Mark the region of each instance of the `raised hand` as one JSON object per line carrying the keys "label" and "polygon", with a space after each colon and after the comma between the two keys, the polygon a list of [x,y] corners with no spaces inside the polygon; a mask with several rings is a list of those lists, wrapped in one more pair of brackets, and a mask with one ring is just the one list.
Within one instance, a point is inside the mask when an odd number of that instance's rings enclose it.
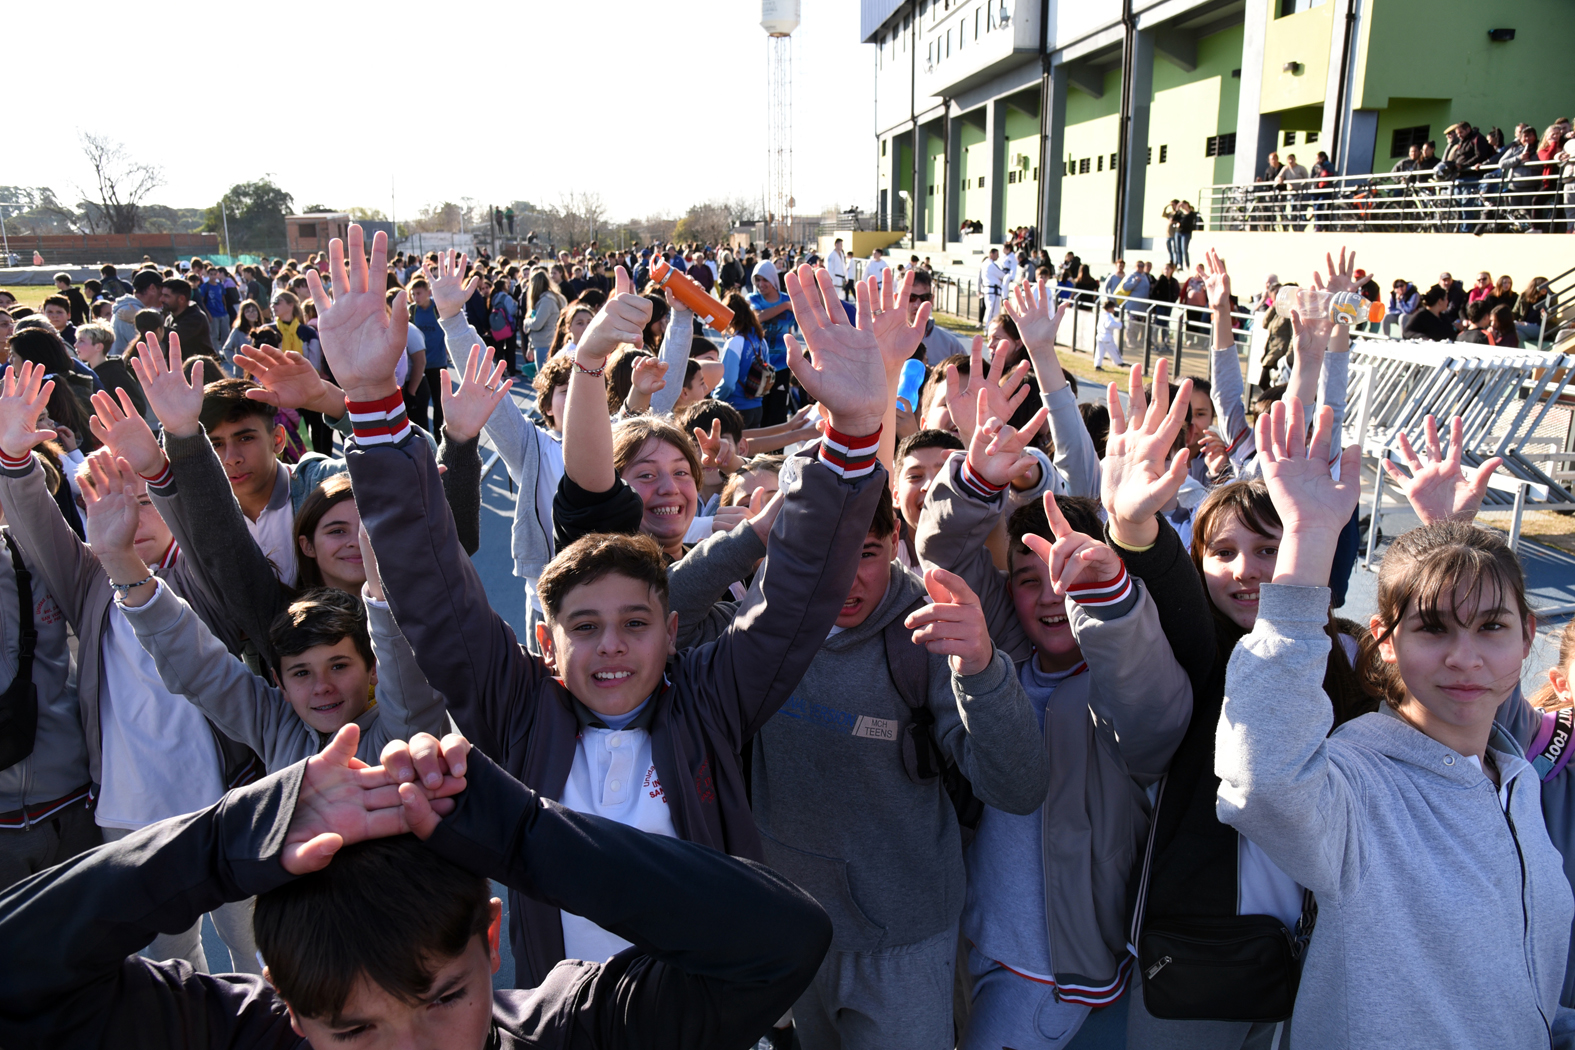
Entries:
{"label": "raised hand", "polygon": [[[891,377],[913,353],[905,338],[895,335],[897,323],[923,331],[929,318],[928,304],[921,304],[913,326],[907,324],[906,301],[902,310],[896,310],[895,298],[888,307],[885,297],[874,294],[872,281],[858,284],[858,324],[849,324],[829,272],[806,265],[786,273],[783,280],[803,337],[803,346],[791,335],[786,335],[787,363],[807,394],[821,403],[821,412],[839,433],[861,436],[880,430],[890,396]],[[876,336],[876,315],[899,312],[899,320],[881,319],[878,327],[887,333],[885,340]]]}
{"label": "raised hand", "polygon": [[1046,492],[1042,498],[1054,539],[1025,533],[1023,541],[1047,566],[1053,591],[1058,597],[1066,598],[1072,587],[1081,581],[1097,582],[1115,579],[1122,570],[1120,558],[1110,547],[1092,537],[1074,530],[1061,512],[1053,494]]}
{"label": "raised hand", "polygon": [[86,483],[80,486],[85,505],[84,524],[89,546],[101,557],[112,552],[127,552],[133,550],[140,517],[137,478],[129,464],[106,449],[99,449],[86,458]]}
{"label": "raised hand", "polygon": [[948,656],[952,673],[962,676],[977,674],[989,667],[995,651],[978,598],[961,577],[937,567],[925,571],[925,585],[932,602],[907,616],[903,626],[913,631],[913,643],[924,646],[929,652]]}
{"label": "raised hand", "polygon": [[621,265],[615,268],[615,293],[596,314],[576,345],[575,358],[582,366],[595,370],[622,344],[642,345],[644,326],[649,323],[653,308],[650,301],[636,294],[629,274]]}
{"label": "raised hand", "polygon": [[168,352],[161,351],[151,333],[147,337],[141,352],[130,361],[149,403],[166,432],[177,437],[191,437],[199,431],[204,379],[204,364],[200,361],[193,363],[190,379],[184,374],[178,334],[171,332],[168,337]]}
{"label": "raised hand", "polygon": [[1205,254],[1205,290],[1210,308],[1216,313],[1224,313],[1228,315],[1231,309],[1231,290],[1230,279],[1224,262],[1215,250],[1211,249]]}
{"label": "raised hand", "polygon": [[632,369],[632,389],[640,394],[644,403],[648,408],[651,396],[665,388],[667,384],[666,375],[669,367],[667,363],[656,357],[643,356],[636,359]]}
{"label": "raised hand", "polygon": [[1339,534],[1350,518],[1360,497],[1360,446],[1346,448],[1340,460],[1340,479],[1335,480],[1331,472],[1330,451],[1333,438],[1333,409],[1327,406],[1319,410],[1310,445],[1307,440],[1303,407],[1298,398],[1274,403],[1271,412],[1260,415],[1256,427],[1257,448],[1265,482],[1284,528],[1273,583],[1327,587]]}
{"label": "raised hand", "polygon": [[115,456],[126,460],[135,472],[145,478],[154,478],[163,471],[166,458],[157,440],[143,418],[138,413],[126,390],[120,388],[114,397],[103,391],[95,392],[90,399],[95,411],[89,422],[89,430]]}
{"label": "raised hand", "polygon": [[[970,443],[979,420],[992,415],[1002,420],[1009,420],[1031,391],[1024,383],[1030,366],[1030,362],[1023,362],[1006,374],[993,379],[987,376],[983,356],[983,338],[976,335],[971,346],[969,372],[965,381],[954,364],[947,367],[945,393],[947,408],[960,437],[966,443]],[[980,393],[985,395],[986,409],[979,409]]]}
{"label": "raised hand", "polygon": [[39,444],[56,438],[55,431],[40,427],[40,421],[46,412],[48,400],[54,388],[54,381],[44,381],[45,366],[25,361],[19,369],[15,367],[8,370],[5,376],[3,394],[0,398],[0,449],[8,459],[18,460],[24,458]]}
{"label": "raised hand", "polygon": [[369,767],[354,757],[359,741],[359,726],[353,722],[343,726],[322,752],[308,759],[279,859],[282,867],[292,875],[302,875],[325,867],[343,845],[405,833],[408,829],[398,787],[382,767]]}
{"label": "raised hand", "polygon": [[710,433],[698,427],[693,428],[694,437],[701,452],[701,462],[704,469],[714,469],[724,473],[735,472],[742,467],[742,461],[733,442],[730,437],[722,434],[720,419],[713,419]]}
{"label": "raised hand", "polygon": [[[365,254],[362,229],[357,223],[349,227],[349,264],[347,269],[345,243],[336,237],[329,243],[330,269],[335,293],[331,298],[315,269],[306,272],[309,289],[319,311],[317,329],[326,361],[350,401],[364,402],[385,400],[399,391],[394,376],[398,360],[404,354],[408,335],[408,313],[403,289],[396,293],[390,306],[385,304],[383,287],[387,270],[387,235],[379,230],[373,239],[370,265]],[[368,280],[373,272],[378,276],[375,282]]]}
{"label": "raised hand", "polygon": [[1172,501],[1186,477],[1190,453],[1185,447],[1166,463],[1190,408],[1191,380],[1183,380],[1172,405],[1168,391],[1168,359],[1160,358],[1155,369],[1152,405],[1146,404],[1140,366],[1132,366],[1127,411],[1123,412],[1114,382],[1106,391],[1111,424],[1101,476],[1101,498],[1110,519],[1112,537],[1127,547],[1143,547],[1154,543],[1160,529],[1154,516]]}
{"label": "raised hand", "polygon": [[464,789],[468,754],[471,747],[467,739],[457,733],[448,734],[440,740],[427,733],[418,733],[407,742],[396,740],[387,743],[380,754],[380,764],[391,782],[397,785],[409,830],[422,840],[429,838],[442,816],[452,812],[455,802],[451,796]]}
{"label": "raised hand", "polygon": [[235,359],[262,387],[246,391],[247,398],[282,408],[323,411],[336,418],[345,413],[343,392],[335,385],[327,382],[302,354],[260,345],[236,352]]}
{"label": "raised hand", "polygon": [[911,357],[926,334],[930,303],[922,304],[911,325],[907,319],[907,308],[914,279],[914,271],[908,271],[894,290],[894,271],[888,267],[882,274],[865,280],[872,307],[873,332],[889,365],[896,360],[898,369]]}
{"label": "raised hand", "polygon": [[1068,303],[1055,304],[1055,287],[1044,279],[1036,283],[1024,281],[1018,284],[1005,303],[1005,308],[1017,326],[1021,340],[1031,353],[1055,353],[1055,339],[1059,325],[1068,307]]}
{"label": "raised hand", "polygon": [[439,318],[444,319],[458,315],[474,292],[479,280],[479,275],[471,276],[467,282],[465,275],[469,261],[465,254],[451,249],[440,253],[436,270],[429,262],[423,266]]}
{"label": "raised hand", "polygon": [[505,366],[501,362],[494,364],[494,350],[476,343],[470,350],[465,368],[458,378],[458,389],[451,389],[452,370],[447,370],[439,385],[440,401],[444,416],[444,428],[451,439],[460,442],[467,442],[477,437],[494,410],[513,385],[513,379],[500,381]]}
{"label": "raised hand", "polygon": [[1448,453],[1442,450],[1435,418],[1428,414],[1426,421],[1427,459],[1425,463],[1419,458],[1403,431],[1399,436],[1400,453],[1411,472],[1409,476],[1397,465],[1386,458],[1382,461],[1385,470],[1400,488],[1424,525],[1446,520],[1469,522],[1475,518],[1482,502],[1491,477],[1503,461],[1500,457],[1490,458],[1468,474],[1462,466],[1463,424],[1459,415],[1451,419]]}
{"label": "raised hand", "polygon": [[975,428],[967,452],[967,463],[971,472],[994,486],[1003,487],[1026,472],[1038,466],[1038,460],[1026,451],[1032,437],[1048,419],[1048,411],[1042,407],[1019,431],[987,411],[989,394],[981,389],[977,396],[977,415],[985,421]]}
{"label": "raised hand", "polygon": [[1320,274],[1314,273],[1314,286],[1323,288],[1331,293],[1352,292],[1359,291],[1359,286],[1354,278],[1355,264],[1355,250],[1348,252],[1342,245],[1339,263],[1335,263],[1332,254],[1326,252],[1326,266],[1328,275],[1326,281]]}

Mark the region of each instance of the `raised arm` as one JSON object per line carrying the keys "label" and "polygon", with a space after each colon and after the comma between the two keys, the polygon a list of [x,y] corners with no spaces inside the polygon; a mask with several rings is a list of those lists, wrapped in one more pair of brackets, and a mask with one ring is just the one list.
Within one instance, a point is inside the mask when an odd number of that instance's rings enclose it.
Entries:
{"label": "raised arm", "polygon": [[[445,497],[455,517],[457,531],[466,554],[473,555],[480,545],[479,531],[481,468],[478,444],[481,431],[511,388],[514,380],[502,380],[504,363],[494,363],[494,350],[477,343],[470,348],[456,388],[450,386],[450,370],[439,377],[440,400],[444,413],[443,442],[439,450],[439,461],[447,468],[443,475]],[[449,360],[457,362],[461,358],[451,352]]]}
{"label": "raised arm", "polygon": [[1049,412],[1049,425],[1061,494],[1096,497],[1100,486],[1100,461],[1092,439],[1077,407],[1076,397],[1070,389],[1056,349],[1056,333],[1069,304],[1055,305],[1055,286],[1042,279],[1036,286],[1026,281],[1019,284],[1005,306],[1017,325],[1035,374],[1044,408]]}
{"label": "raised arm", "polygon": [[419,732],[441,737],[448,732],[450,722],[445,698],[432,688],[421,669],[410,644],[395,621],[382,584],[374,549],[363,522],[360,528],[359,543],[366,564],[367,578],[362,594],[367,610],[369,634],[378,674],[376,693],[379,715],[362,750],[377,754],[389,741],[408,739]]}
{"label": "raised arm", "polygon": [[[685,370],[694,336],[694,313],[669,294],[668,301],[671,311],[657,359],[665,366],[666,383],[650,395],[650,411],[657,415],[670,414],[682,390]],[[680,279],[678,274],[673,279]]]}
{"label": "raised arm", "polygon": [[1450,437],[1447,453],[1441,446],[1436,420],[1431,414],[1426,417],[1426,460],[1420,458],[1403,432],[1399,434],[1398,447],[1410,474],[1387,458],[1382,461],[1385,470],[1402,491],[1424,526],[1448,519],[1470,523],[1478,513],[1491,477],[1503,461],[1501,457],[1492,457],[1469,473],[1461,466],[1463,424],[1459,415],[1450,420]]}
{"label": "raised arm", "polygon": [[638,343],[652,310],[651,302],[635,294],[627,272],[617,267],[615,294],[597,314],[577,344],[564,412],[563,441],[565,476],[589,493],[608,493],[616,487],[619,480],[614,469],[612,431],[607,409],[605,374],[606,361],[621,343]]}
{"label": "raised arm", "polygon": [[1252,430],[1246,421],[1245,392],[1240,359],[1235,345],[1231,303],[1230,279],[1223,261],[1212,248],[1205,257],[1205,287],[1211,318],[1211,395],[1231,460],[1238,468],[1253,456],[1255,448]]}

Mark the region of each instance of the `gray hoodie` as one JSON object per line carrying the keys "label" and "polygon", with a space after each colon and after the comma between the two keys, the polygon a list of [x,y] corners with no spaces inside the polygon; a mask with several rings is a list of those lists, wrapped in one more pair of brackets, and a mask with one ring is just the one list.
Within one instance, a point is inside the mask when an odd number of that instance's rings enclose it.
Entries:
{"label": "gray hoodie", "polygon": [[[922,583],[893,561],[886,595],[863,623],[828,637],[790,698],[754,739],[753,808],[768,864],[814,896],[833,920],[835,949],[866,952],[915,943],[940,933],[958,920],[965,899],[961,839],[954,809],[941,783],[915,784],[904,770],[899,744],[910,716],[889,671],[883,630],[917,603],[929,601]],[[953,675],[945,657],[929,654],[929,700],[937,741],[971,781],[975,794],[987,804],[1014,813],[1034,813],[1048,792],[1048,771],[1036,717],[1006,655],[998,652],[983,673],[965,677]]]}
{"label": "gray hoodie", "polygon": [[1496,726],[1487,747],[1501,774],[1501,790],[1461,754],[1421,733],[1386,707],[1346,723],[1327,739],[1333,713],[1321,687],[1330,645],[1326,631],[1329,588],[1263,584],[1257,623],[1231,655],[1216,744],[1217,816],[1259,845],[1284,872],[1316,894],[1320,913],[1304,967],[1292,1025],[1293,1047],[1415,1049],[1551,1046],[1575,904],[1557,852],[1545,832],[1535,774],[1515,741]]}

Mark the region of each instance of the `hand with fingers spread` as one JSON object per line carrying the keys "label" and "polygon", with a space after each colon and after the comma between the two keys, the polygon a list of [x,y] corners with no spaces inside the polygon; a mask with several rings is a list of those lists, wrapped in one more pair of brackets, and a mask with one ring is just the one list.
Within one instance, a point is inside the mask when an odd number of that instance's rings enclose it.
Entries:
{"label": "hand with fingers spread", "polygon": [[[888,360],[898,360],[898,368],[912,356],[925,335],[929,314],[929,303],[921,304],[921,314],[910,324],[906,313],[914,280],[914,271],[908,271],[898,283],[892,270],[888,268],[866,281],[872,306],[873,333]],[[895,379],[900,378],[900,372],[888,374]]]}
{"label": "hand with fingers spread", "polygon": [[[1009,421],[1032,390],[1024,382],[1031,364],[1024,361],[1003,376],[992,377],[987,375],[983,357],[983,339],[975,336],[971,347],[968,377],[964,380],[955,365],[947,365],[945,398],[948,411],[961,439],[966,444],[970,442],[979,420],[990,416]],[[979,408],[981,394],[985,395],[987,410]]]}
{"label": "hand with fingers spread", "polygon": [[644,328],[651,318],[653,307],[650,301],[635,293],[633,283],[624,267],[615,267],[615,293],[596,314],[576,345],[575,358],[581,367],[592,370],[602,367],[608,357],[622,344],[641,345]]}
{"label": "hand with fingers spread", "polygon": [[479,436],[486,422],[513,385],[513,380],[501,380],[504,363],[494,363],[494,349],[477,344],[472,346],[463,372],[458,379],[458,388],[451,389],[452,370],[446,370],[439,383],[440,401],[444,417],[444,427],[450,439],[459,442],[467,442]]}
{"label": "hand with fingers spread", "polygon": [[979,599],[961,577],[938,567],[926,569],[924,581],[932,602],[907,616],[903,626],[913,631],[913,643],[924,646],[929,652],[948,656],[953,673],[962,677],[977,674],[988,668],[995,652]]}
{"label": "hand with fingers spread", "polygon": [[178,335],[170,333],[168,353],[159,349],[151,332],[142,350],[131,362],[149,404],[166,432],[175,437],[191,437],[199,433],[204,381],[204,364],[200,361],[193,363],[190,378],[184,372]]}
{"label": "hand with fingers spread", "polygon": [[1424,525],[1447,520],[1471,522],[1478,513],[1491,477],[1503,462],[1502,457],[1492,457],[1468,474],[1462,466],[1463,424],[1459,415],[1451,419],[1448,452],[1442,450],[1435,418],[1430,414],[1426,419],[1426,462],[1419,457],[1403,432],[1399,435],[1399,449],[1410,476],[1387,457],[1382,461],[1384,469],[1400,488]]}
{"label": "hand with fingers spread", "polygon": [[1274,403],[1271,412],[1259,416],[1256,429],[1257,446],[1265,483],[1284,527],[1273,583],[1306,586],[1327,586],[1339,535],[1349,520],[1360,497],[1360,446],[1346,448],[1340,460],[1340,480],[1332,477],[1330,455],[1334,434],[1332,409],[1326,406],[1318,412],[1310,444],[1307,438],[1303,407],[1298,398]]}
{"label": "hand with fingers spread", "polygon": [[452,250],[440,252],[436,270],[430,262],[423,267],[431,292],[432,298],[440,320],[459,315],[477,287],[479,275],[464,278],[468,267],[468,259],[465,253]]}
{"label": "hand with fingers spread", "polygon": [[1007,298],[1005,308],[1017,326],[1019,337],[1031,354],[1055,354],[1058,328],[1068,307],[1067,303],[1055,304],[1055,287],[1044,279],[1035,284],[1027,281],[1019,283]]}
{"label": "hand with fingers spread", "polygon": [[857,285],[858,325],[849,324],[829,272],[804,265],[786,274],[784,282],[804,339],[802,344],[791,336],[784,337],[790,367],[807,393],[818,402],[831,427],[846,436],[869,436],[881,429],[891,394],[891,380],[911,354],[911,328],[922,333],[928,318],[928,304],[921,304],[913,326],[906,321],[906,300],[899,311],[894,299],[872,293],[873,281]]}
{"label": "hand with fingers spread", "polygon": [[345,243],[336,237],[329,245],[330,272],[335,293],[330,296],[316,270],[306,270],[306,280],[319,312],[317,328],[324,356],[348,400],[363,403],[385,401],[399,394],[394,377],[399,359],[404,355],[408,336],[408,312],[403,288],[395,294],[391,304],[385,303],[384,288],[388,254],[386,233],[378,230],[373,239],[369,264],[360,225],[351,224],[348,236],[348,267]]}
{"label": "hand with fingers spread", "polygon": [[3,395],[0,399],[0,450],[9,460],[23,460],[39,444],[56,438],[55,432],[39,425],[46,412],[48,400],[54,389],[53,381],[45,381],[45,366],[25,361],[20,368],[12,367],[5,374]]}
{"label": "hand with fingers spread", "polygon": [[380,763],[390,782],[396,785],[409,831],[422,840],[429,838],[442,817],[452,812],[456,803],[452,796],[464,789],[470,743],[459,733],[449,733],[440,740],[427,733],[418,733],[408,741],[394,740],[385,745],[380,755]]}
{"label": "hand with fingers spread", "polygon": [[140,507],[135,474],[127,462],[106,449],[99,449],[86,458],[86,483],[80,486],[85,506],[84,523],[88,544],[106,565],[112,582],[129,583],[146,576],[145,563],[136,558],[131,579],[118,579],[108,562],[113,555],[132,555],[140,518]]}
{"label": "hand with fingers spread", "polygon": [[340,388],[324,379],[303,355],[266,346],[255,346],[236,353],[235,360],[259,383],[261,388],[248,390],[246,397],[280,408],[319,411],[335,418],[343,416],[345,409],[344,393]]}
{"label": "hand with fingers spread", "polygon": [[1355,279],[1355,250],[1348,252],[1342,245],[1338,265],[1331,254],[1326,253],[1327,279],[1315,271],[1314,278],[1314,287],[1319,287],[1331,293],[1354,292],[1361,290]]}
{"label": "hand with fingers spread", "polygon": [[1096,583],[1118,579],[1124,570],[1122,561],[1113,549],[1091,536],[1075,531],[1062,513],[1053,494],[1046,492],[1043,500],[1053,539],[1025,533],[1022,541],[1046,564],[1054,594],[1064,599],[1078,583]]}
{"label": "hand with fingers spread", "polygon": [[1169,401],[1168,359],[1162,357],[1156,365],[1153,385],[1154,403],[1146,405],[1140,366],[1132,366],[1127,411],[1122,410],[1115,383],[1106,391],[1111,424],[1101,478],[1101,498],[1109,517],[1112,537],[1129,549],[1152,545],[1160,532],[1155,516],[1172,502],[1186,478],[1190,452],[1184,448],[1169,457],[1190,409],[1191,379],[1182,381],[1173,404]]}
{"label": "hand with fingers spread", "polygon": [[1027,451],[1032,437],[1048,419],[1048,411],[1042,408],[1018,431],[998,417],[987,413],[988,393],[981,389],[977,396],[977,415],[985,421],[975,428],[967,450],[966,465],[970,474],[996,489],[1003,489],[1020,475],[1038,469],[1038,460]]}
{"label": "hand with fingers spread", "polygon": [[141,415],[137,413],[126,389],[116,391],[119,401],[104,391],[95,392],[90,399],[95,411],[89,422],[89,430],[114,455],[127,461],[136,473],[146,479],[155,478],[163,472],[167,459],[157,440]]}

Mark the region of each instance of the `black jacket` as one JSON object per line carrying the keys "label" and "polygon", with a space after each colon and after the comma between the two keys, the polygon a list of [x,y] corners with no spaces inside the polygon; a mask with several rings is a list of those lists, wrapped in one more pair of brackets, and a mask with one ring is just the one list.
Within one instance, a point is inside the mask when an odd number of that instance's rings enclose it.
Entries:
{"label": "black jacket", "polygon": [[[497,880],[526,895],[582,914],[636,944],[605,963],[562,961],[537,989],[493,992],[494,1048],[696,1048],[732,1050],[751,1044],[790,1006],[814,976],[831,938],[830,920],[814,901],[769,869],[680,840],[656,836],[548,803],[474,750],[468,760],[468,789],[426,845],[472,873]],[[11,1049],[79,1047],[300,1049],[308,1044],[292,1031],[284,1003],[259,976],[197,974],[183,961],[151,962],[135,953],[158,933],[187,928],[207,910],[279,887],[291,879],[278,860],[306,767],[304,761],[231,793],[207,810],[163,821],[18,883],[0,896],[0,1046]]]}
{"label": "black jacket", "polygon": [[1423,306],[1406,317],[1402,324],[1402,338],[1409,340],[1451,341],[1455,340],[1455,331],[1445,316],[1436,316]]}

